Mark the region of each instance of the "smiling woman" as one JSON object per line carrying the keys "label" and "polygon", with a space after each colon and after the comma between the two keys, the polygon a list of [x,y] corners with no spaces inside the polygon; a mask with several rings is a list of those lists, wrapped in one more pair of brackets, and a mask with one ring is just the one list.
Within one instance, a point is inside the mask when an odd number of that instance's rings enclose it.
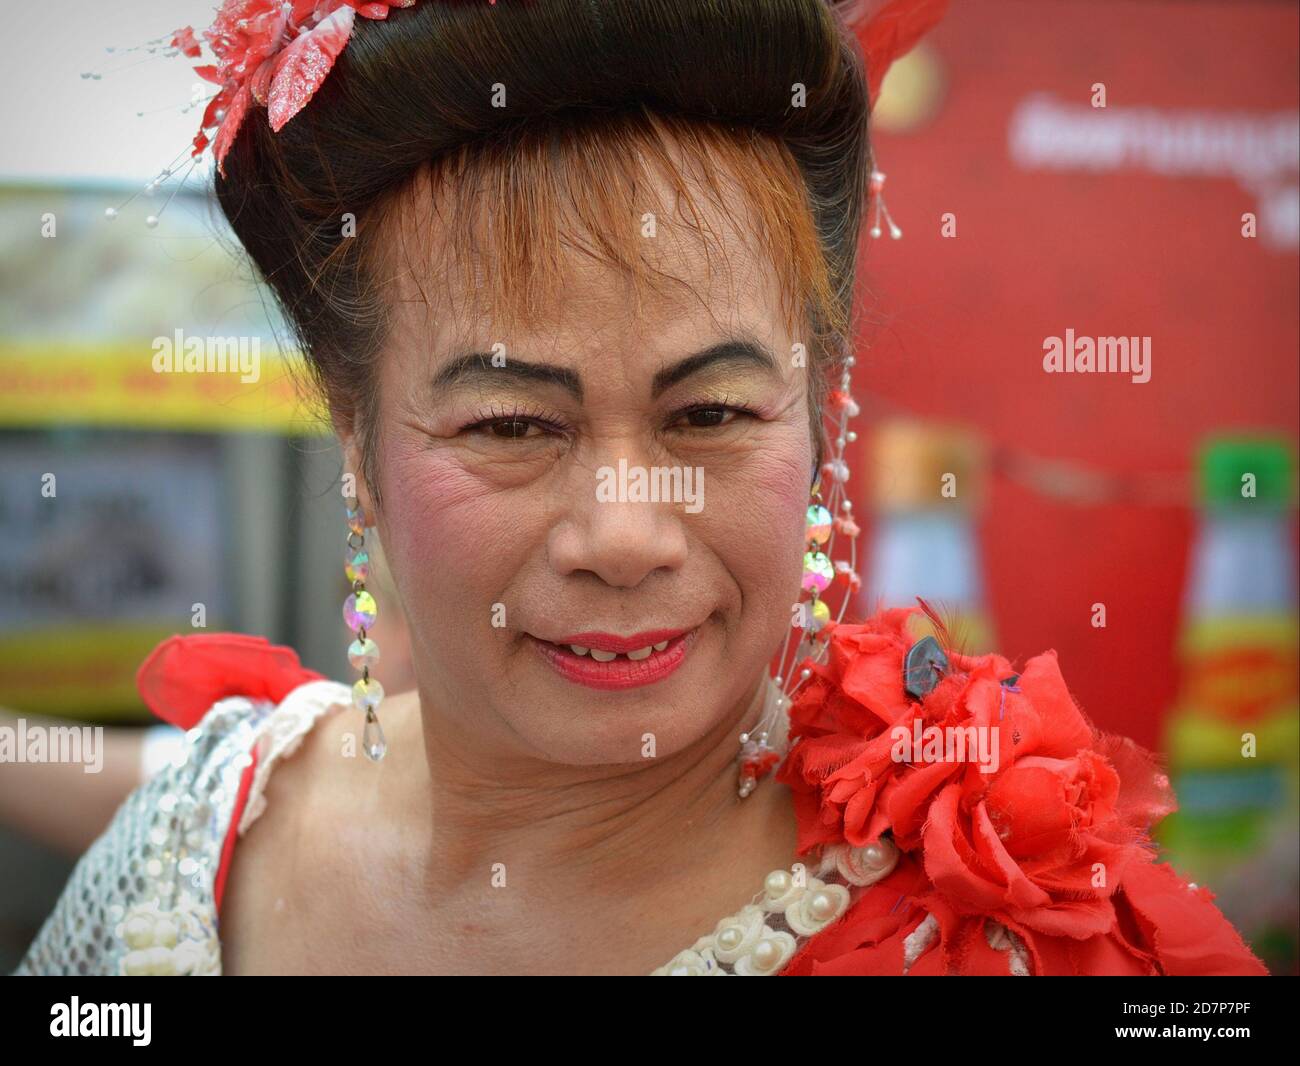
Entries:
{"label": "smiling woman", "polygon": [[[765,974],[839,972],[1250,972],[1257,964],[1206,900],[1148,874],[1138,825],[1163,809],[1150,765],[1124,750],[1129,792],[1044,666],[1014,678],[1006,661],[910,652],[896,614],[838,626],[820,596],[834,580],[853,588],[853,561],[831,563],[831,537],[858,534],[844,490],[856,255],[870,175],[869,98],[890,59],[938,17],[942,3],[895,0],[872,22],[860,0],[663,0],[270,5],[230,0],[212,40],[224,62],[216,193],[232,227],[291,319],[345,451],[355,686],[304,672],[292,652],[240,638],[172,638],[141,668],[141,689],[158,714],[192,731],[187,761],[137,792],[89,855],[24,963],[25,972]],[[908,729],[946,713],[1006,770],[1026,755],[1017,789],[972,763],[891,766],[885,725]],[[377,533],[408,623],[415,688],[384,697],[364,546]],[[381,714],[388,743],[363,742],[376,762],[354,759],[358,723]],[[794,675],[768,676],[791,627],[804,635]],[[1114,871],[1090,888],[1078,879],[1089,859]],[[932,819],[971,839],[921,840]],[[1205,950],[1185,949],[1170,929],[1200,929]],[[85,927],[98,930],[88,968]]]}

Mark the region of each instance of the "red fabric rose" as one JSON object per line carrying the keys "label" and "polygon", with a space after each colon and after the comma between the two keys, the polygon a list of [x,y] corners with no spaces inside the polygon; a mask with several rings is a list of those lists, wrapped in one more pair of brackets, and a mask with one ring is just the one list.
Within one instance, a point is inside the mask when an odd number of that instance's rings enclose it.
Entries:
{"label": "red fabric rose", "polygon": [[[884,610],[862,624],[834,627],[826,664],[804,663],[813,673],[790,707],[792,748],[776,776],[794,790],[801,854],[828,844],[867,845],[887,833],[903,854],[898,869],[862,896],[841,921],[806,945],[785,973],[1008,973],[1008,949],[1016,948],[1034,974],[1263,974],[1267,972],[1213,905],[1210,893],[1192,888],[1156,859],[1149,828],[1176,808],[1169,783],[1150,755],[1126,739],[1098,734],[1070,696],[1053,651],[1033,657],[1018,676],[1004,657],[949,654],[950,670],[923,699],[911,699],[904,688],[904,657],[914,641],[907,621],[917,608]],[[967,741],[976,747],[921,747],[921,737],[955,746]]]}

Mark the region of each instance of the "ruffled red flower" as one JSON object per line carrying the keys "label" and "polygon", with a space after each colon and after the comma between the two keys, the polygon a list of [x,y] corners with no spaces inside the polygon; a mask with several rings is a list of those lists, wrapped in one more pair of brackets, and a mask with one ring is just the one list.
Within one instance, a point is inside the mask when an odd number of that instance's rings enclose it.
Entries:
{"label": "ruffled red flower", "polygon": [[[1004,657],[949,654],[950,670],[922,700],[910,698],[904,687],[904,657],[914,640],[907,623],[916,608],[885,609],[861,625],[838,625],[830,635],[828,661],[814,671],[790,709],[792,748],[776,776],[794,790],[801,854],[831,844],[868,845],[887,833],[903,854],[898,868],[859,900],[840,922],[808,944],[786,973],[903,972],[904,945],[928,917],[934,920],[911,941],[925,946],[909,973],[1008,973],[1007,955],[994,941],[1008,929],[1021,940],[1035,974],[1263,974],[1267,972],[1216,908],[1211,893],[1188,886],[1171,868],[1157,862],[1149,829],[1176,808],[1169,782],[1150,755],[1127,739],[1097,733],[1068,692],[1053,651],[1031,658],[1018,676]],[[911,741],[937,726],[934,736],[984,735],[988,759],[920,757]],[[882,892],[894,907],[882,913]]]}

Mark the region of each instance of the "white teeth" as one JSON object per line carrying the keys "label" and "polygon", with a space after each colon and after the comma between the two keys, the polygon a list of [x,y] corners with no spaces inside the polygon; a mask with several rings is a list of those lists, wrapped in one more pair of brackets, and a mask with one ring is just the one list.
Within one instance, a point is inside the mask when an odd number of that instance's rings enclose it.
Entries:
{"label": "white teeth", "polygon": [[[600,649],[595,649],[573,644],[567,645],[573,654],[580,656],[590,655],[595,660],[601,662],[610,662],[621,654]],[[663,641],[656,644],[625,653],[626,658],[633,661],[640,661],[646,659],[654,652],[663,652],[671,641]]]}

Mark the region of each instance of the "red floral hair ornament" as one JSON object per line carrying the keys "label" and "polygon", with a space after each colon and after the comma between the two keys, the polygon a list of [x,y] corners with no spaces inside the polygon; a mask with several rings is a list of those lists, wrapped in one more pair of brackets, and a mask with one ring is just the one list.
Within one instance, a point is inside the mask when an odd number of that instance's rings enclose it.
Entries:
{"label": "red floral hair ornament", "polygon": [[[265,106],[272,129],[277,132],[304,107],[322,83],[350,38],[355,18],[385,19],[390,9],[414,7],[416,0],[226,0],[211,27],[202,33],[217,62],[194,67],[198,75],[220,87],[208,103],[190,153],[197,158],[211,143],[213,156],[224,178],[224,159],[251,107]],[[174,34],[170,44],[188,57],[199,58],[202,51],[191,27],[184,27]]]}
{"label": "red floral hair ornament", "polygon": [[776,776],[794,791],[800,854],[827,847],[867,847],[887,836],[901,853],[896,867],[793,959],[785,974],[883,973],[944,974],[1007,974],[1007,945],[1014,945],[1028,972],[1038,975],[1115,974],[1129,975],[1267,974],[1204,889],[1188,884],[1156,856],[1150,829],[1176,807],[1170,782],[1153,757],[1128,739],[1099,733],[1080,710],[1061,677],[1055,651],[1033,656],[1017,674],[1002,655],[967,656],[911,634],[907,619],[918,607],[881,610],[862,624],[832,626],[826,663],[804,662],[813,673],[789,709],[792,747]]}
{"label": "red floral hair ornament", "polygon": [[941,21],[947,10],[948,0],[857,0],[849,0],[843,12],[845,23],[858,37],[867,59],[867,74],[870,103],[874,106],[886,73],[894,61],[912,49],[922,37]]}
{"label": "red floral hair ornament", "polygon": [[[105,217],[111,221],[142,192],[149,195],[177,174],[177,165],[188,153],[189,163],[162,209],[146,218],[146,225],[156,227],[164,210],[192,173],[203,164],[209,147],[220,175],[225,178],[224,161],[242,125],[256,108],[265,107],[272,130],[278,132],[312,99],[350,39],[357,18],[386,19],[391,9],[413,7],[418,0],[224,0],[211,27],[199,34],[187,25],[165,36],[126,49],[108,48],[109,53],[138,52],[202,60],[205,42],[213,58],[193,66],[199,76],[218,87],[215,95],[199,102],[205,105],[200,127],[190,147],[123,203],[105,209]],[[874,105],[882,81],[893,61],[906,52],[945,15],[948,0],[825,0],[865,49],[870,104]],[[891,237],[903,235],[886,213],[881,192],[885,175],[873,170],[870,191],[876,207],[870,234],[879,237],[881,216],[889,223]],[[436,0],[442,3],[485,3],[494,7],[498,0]],[[98,80],[104,72],[88,71],[81,76]]]}
{"label": "red floral hair ornament", "polygon": [[[311,100],[350,38],[356,17],[384,20],[392,8],[411,8],[417,0],[225,0],[212,26],[201,34],[217,61],[194,67],[199,75],[220,88],[208,102],[190,155],[198,158],[210,145],[220,173],[224,176],[224,159],[251,108],[266,107],[271,128],[277,132]],[[948,0],[851,0],[842,6],[846,25],[859,36],[868,60],[869,95],[873,103],[888,67],[943,17]],[[191,26],[176,30],[169,45],[188,58],[202,58],[202,47]]]}

